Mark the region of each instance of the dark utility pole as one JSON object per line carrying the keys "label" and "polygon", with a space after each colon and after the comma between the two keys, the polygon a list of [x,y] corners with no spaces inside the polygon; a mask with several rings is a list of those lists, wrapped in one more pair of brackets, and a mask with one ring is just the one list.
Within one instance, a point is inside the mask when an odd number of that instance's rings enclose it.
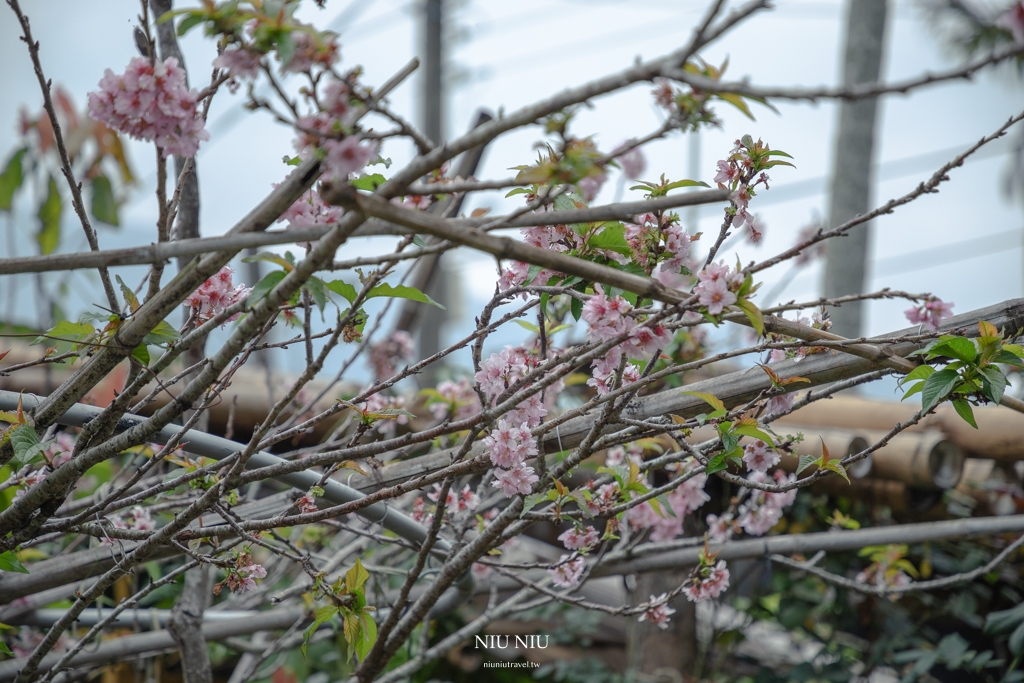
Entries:
{"label": "dark utility pole", "polygon": [[[839,115],[839,125],[833,157],[830,199],[829,226],[834,227],[869,210],[874,174],[877,98],[872,97],[850,101],[841,101]],[[887,0],[846,0],[847,20],[842,82],[845,87],[878,81],[881,73],[886,26]],[[826,241],[826,263],[823,282],[823,295],[829,298],[864,292],[867,285],[867,261],[870,248],[870,225],[861,225],[852,229],[848,235]],[[862,302],[853,302],[832,309],[833,332],[848,337],[859,337],[864,331]]]}
{"label": "dark utility pole", "polygon": [[[421,127],[425,136],[436,144],[441,144],[444,136],[443,125],[444,108],[443,81],[443,0],[423,0],[423,61]],[[426,307],[418,317],[418,325],[411,330],[417,342],[417,357],[422,358],[430,357],[441,349],[441,329],[447,313],[434,307]],[[439,302],[447,306],[451,299],[444,264],[447,259],[443,257],[422,259],[415,267],[420,270],[427,285],[423,290]],[[432,385],[436,379],[429,375],[422,378],[425,383]]]}

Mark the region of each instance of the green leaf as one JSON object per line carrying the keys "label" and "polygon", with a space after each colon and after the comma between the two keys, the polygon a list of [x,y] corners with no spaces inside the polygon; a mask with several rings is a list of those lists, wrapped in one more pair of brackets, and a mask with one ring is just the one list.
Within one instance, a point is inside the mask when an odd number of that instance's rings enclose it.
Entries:
{"label": "green leaf", "polygon": [[682,392],[686,395],[694,396],[702,400],[717,410],[725,411],[725,406],[723,402],[711,393],[701,392]]}
{"label": "green leaf", "polygon": [[60,222],[62,210],[62,200],[55,179],[49,176],[48,191],[46,198],[40,206],[37,216],[40,221],[40,229],[36,236],[42,255],[47,255],[54,252],[58,244],[60,235]]}
{"label": "green leaf", "polygon": [[382,174],[375,173],[373,174],[365,174],[349,181],[350,185],[360,190],[372,191],[386,182],[386,178]]}
{"label": "green leaf", "polygon": [[116,279],[120,287],[123,296],[128,304],[130,312],[135,312],[139,307],[139,302],[133,290],[125,284],[120,275],[115,275]]}
{"label": "green leaf", "polygon": [[917,380],[922,380],[926,379],[936,371],[932,366],[923,364],[918,366],[912,371],[902,378],[901,383]]}
{"label": "green leaf", "polygon": [[180,337],[179,333],[172,325],[165,321],[161,321],[147,334],[143,340],[145,344],[150,345],[159,346],[177,341]]}
{"label": "green leaf", "polygon": [[808,454],[804,454],[799,457],[798,466],[796,470],[796,474],[798,475],[809,467],[819,459],[813,455]]}
{"label": "green leaf", "polygon": [[278,55],[282,68],[286,67],[292,60],[295,54],[296,47],[289,31],[283,31],[276,37],[276,46]]}
{"label": "green leaf", "polygon": [[0,653],[14,658],[14,654],[9,648],[4,641],[0,640]]}
{"label": "green leaf", "polygon": [[308,644],[310,638],[319,628],[322,624],[331,619],[334,615],[339,613],[338,608],[333,606],[326,606],[317,609],[314,621],[303,633],[303,644],[300,648],[304,657],[305,657]]}
{"label": "green leaf", "polygon": [[251,307],[263,298],[286,276],[286,272],[281,270],[276,270],[267,274],[256,283],[248,294],[247,305]]}
{"label": "green leaf", "polygon": [[1019,657],[1024,651],[1024,623],[1021,623],[1013,632],[1008,641],[1008,645],[1011,652],[1015,657]]}
{"label": "green leaf", "polygon": [[1006,378],[998,367],[988,366],[980,370],[982,382],[983,392],[987,398],[995,403],[1000,403],[1007,384]]}
{"label": "green leaf", "polygon": [[523,509],[521,513],[521,517],[524,515],[537,505],[545,500],[546,494],[542,493],[528,495],[524,498]]}
{"label": "green leaf", "polygon": [[204,14],[191,14],[191,15],[182,19],[177,28],[177,34],[179,37],[184,35],[192,28],[202,23],[205,19]]}
{"label": "green leaf", "polygon": [[570,301],[570,311],[574,319],[577,323],[581,318],[584,305],[582,301],[574,297]]}
{"label": "green leaf", "polygon": [[840,475],[845,479],[847,483],[851,483],[845,468],[840,463],[838,460],[828,460],[820,463],[821,469],[829,470]]}
{"label": "green leaf", "polygon": [[902,401],[914,395],[922,390],[925,384],[926,383],[923,381],[918,382],[907,391],[901,400]]}
{"label": "green leaf", "polygon": [[[23,573],[28,574],[29,570],[19,561],[13,551],[7,551],[0,554],[0,571]],[[10,654],[8,650],[7,654]]]}
{"label": "green leaf", "polygon": [[734,93],[716,93],[716,96],[740,110],[743,113],[751,120],[756,120],[742,97]]}
{"label": "green leaf", "polygon": [[763,315],[758,307],[747,299],[738,299],[736,304],[744,313],[757,333],[759,338],[764,336],[764,328]]}
{"label": "green leaf", "polygon": [[601,231],[592,236],[588,241],[588,246],[597,249],[603,249],[612,251],[622,255],[628,256],[632,254],[632,249],[624,237],[625,227],[620,223],[608,225]]}
{"label": "green leaf", "polygon": [[978,428],[971,405],[964,399],[954,399],[952,403],[957,414],[966,422],[976,429]]}
{"label": "green leaf", "polygon": [[47,337],[38,337],[29,344],[32,345],[42,343],[49,340],[50,341],[60,340],[73,342],[78,340],[82,337],[94,334],[96,330],[91,324],[85,323],[75,323],[68,321],[62,321],[46,332]]}
{"label": "green leaf", "polygon": [[0,211],[10,211],[12,206],[14,193],[22,186],[23,178],[22,160],[27,151],[27,148],[23,148],[13,153],[8,159],[7,163],[3,172],[0,176]]}
{"label": "green leaf", "polygon": [[1007,610],[998,611],[989,613],[986,619],[984,627],[984,632],[990,634],[996,634],[1008,632],[1013,629],[1019,624],[1024,623],[1024,601],[1014,607]]}
{"label": "green leaf", "polygon": [[533,324],[526,321],[521,320],[517,319],[518,320],[513,321],[525,329],[535,334],[539,334],[540,330],[538,326]]}
{"label": "green leaf", "polygon": [[367,295],[367,299],[378,297],[394,297],[401,298],[429,304],[437,307],[443,310],[447,310],[444,306],[434,300],[419,290],[415,288],[403,285],[393,286],[387,283],[382,283],[372,288]]}
{"label": "green leaf", "polygon": [[42,457],[42,452],[47,448],[46,444],[40,442],[33,426],[25,423],[14,428],[10,434],[10,441],[14,451],[14,461],[20,466],[31,463]]}
{"label": "green leaf", "polygon": [[959,376],[955,370],[946,369],[936,372],[928,377],[922,390],[922,412],[926,412],[936,405],[950,393],[959,381]]}
{"label": "green leaf", "polygon": [[419,235],[413,235],[412,242],[417,247],[423,248],[428,246],[426,241]]}
{"label": "green leaf", "polygon": [[376,625],[370,613],[365,611],[360,614],[360,619],[361,627],[359,636],[355,643],[355,648],[357,657],[360,661],[366,658],[376,641],[378,634]]}
{"label": "green leaf", "polygon": [[354,593],[362,590],[365,583],[369,578],[369,574],[362,564],[358,557],[353,567],[345,574],[345,586],[349,593]]}
{"label": "green leaf", "polygon": [[728,466],[727,456],[725,452],[721,452],[712,457],[707,464],[705,471],[709,475],[722,470],[725,470]]}
{"label": "green leaf", "polygon": [[327,289],[340,295],[347,300],[350,304],[354,302],[358,294],[355,287],[341,280],[335,280],[327,283],[326,284]]}
{"label": "green leaf", "polygon": [[119,220],[117,212],[118,205],[114,196],[110,180],[105,175],[101,174],[92,179],[91,184],[92,191],[91,212],[96,219],[113,226],[119,226]]}
{"label": "green leaf", "polygon": [[664,191],[667,192],[673,189],[688,187],[700,187],[709,188],[710,186],[706,183],[702,181],[684,179],[682,180],[676,181],[669,184],[664,187]]}
{"label": "green leaf", "polygon": [[150,355],[145,344],[141,344],[132,350],[132,357],[139,361],[144,366],[148,366],[150,361]]}
{"label": "green leaf", "polygon": [[324,281],[315,277],[311,277],[306,283],[303,288],[310,293],[317,308],[322,313],[326,305],[328,298]]}
{"label": "green leaf", "polygon": [[734,433],[743,435],[758,439],[771,446],[775,445],[771,437],[765,432],[760,429],[755,425],[741,425],[733,428]]}
{"label": "green leaf", "polygon": [[294,268],[294,262],[287,257],[291,257],[290,251],[285,258],[273,252],[260,252],[255,255],[243,258],[242,261],[248,263],[263,261],[279,265],[286,271],[291,272]]}
{"label": "green leaf", "polygon": [[968,363],[973,363],[977,355],[977,350],[973,341],[969,339],[961,337],[949,337],[942,340],[929,348],[928,353],[929,358],[935,357],[940,355],[961,360]]}

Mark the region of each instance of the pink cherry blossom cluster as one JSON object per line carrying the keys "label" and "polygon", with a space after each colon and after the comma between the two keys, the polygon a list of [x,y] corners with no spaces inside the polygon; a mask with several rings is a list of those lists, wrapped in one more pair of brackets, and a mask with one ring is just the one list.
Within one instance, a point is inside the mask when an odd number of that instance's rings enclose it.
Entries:
{"label": "pink cherry blossom cluster", "polygon": [[230,46],[214,59],[212,64],[214,68],[225,70],[231,80],[252,80],[258,75],[261,65],[262,53],[244,46]]}
{"label": "pink cherry blossom cluster", "polygon": [[[758,489],[750,489],[748,497],[738,510],[738,524],[747,533],[753,536],[764,535],[780,521],[783,515],[783,510],[795,501],[797,490],[793,489],[780,493],[768,492]],[[796,481],[796,477],[793,473],[788,475],[781,470],[776,470],[770,475],[764,472],[756,471],[749,474],[748,479],[756,483],[772,483],[783,485]]]}
{"label": "pink cherry blossom cluster", "polygon": [[645,172],[647,164],[645,156],[639,147],[635,147],[625,153],[619,154],[620,150],[624,149],[629,145],[634,144],[635,140],[631,139],[623,142],[612,151],[612,155],[621,168],[624,176],[628,179],[633,180],[639,179],[641,175]]}
{"label": "pink cherry blossom cluster", "polygon": [[58,432],[55,436],[54,441],[47,449],[42,452],[51,469],[55,469],[71,459],[76,440],[73,436],[65,432]]}
{"label": "pink cherry blossom cluster", "polygon": [[620,490],[617,481],[602,485],[594,490],[595,483],[593,479],[586,483],[586,488],[592,491],[591,499],[585,502],[589,513],[593,516],[607,512],[619,502],[619,496]]}
{"label": "pink cherry blossom cluster", "polygon": [[[251,289],[242,285],[234,285],[232,280],[234,270],[229,266],[224,266],[220,271],[208,279],[194,292],[186,300],[186,304],[190,307],[198,322],[202,323],[210,320],[226,308],[245,299]],[[229,322],[237,318],[238,313],[224,322]]]}
{"label": "pink cherry blossom cluster", "polygon": [[348,135],[338,140],[340,121],[329,112],[321,112],[317,114],[299,117],[296,122],[298,134],[294,144],[302,160],[316,157],[316,150],[322,148],[324,155],[325,176],[334,180],[346,181],[351,174],[358,172],[377,156],[378,146],[376,142],[363,143],[359,135]]}
{"label": "pink cherry blossom cluster", "polygon": [[[450,488],[446,497],[445,512],[451,514],[476,510],[480,504],[480,496],[467,484],[460,492]],[[427,499],[435,504],[429,507],[421,495],[415,500],[411,516],[415,521],[429,526],[433,520],[442,487],[441,483],[435,483],[432,490],[427,495]]]}
{"label": "pink cherry blossom cluster", "polygon": [[390,336],[375,343],[371,348],[370,361],[378,381],[386,381],[395,375],[398,367],[412,359],[415,352],[411,335],[403,330],[396,330]]}
{"label": "pink cherry blossom cluster", "polygon": [[629,443],[624,446],[615,446],[608,449],[606,453],[605,462],[606,466],[612,467],[628,463],[632,463],[640,466],[643,462],[644,448],[638,444],[634,442]]}
{"label": "pink cherry blossom cluster", "polygon": [[[673,335],[662,325],[641,325],[630,314],[633,306],[620,296],[609,297],[597,286],[598,292],[583,306],[582,317],[588,324],[588,336],[591,342],[600,343],[610,341],[628,335],[623,343],[613,347],[602,358],[592,361],[593,376],[586,383],[595,388],[601,396],[611,391],[612,382],[623,360],[640,360],[648,358],[654,353],[670,344]],[[625,384],[639,380],[639,371],[635,365],[625,363],[622,379]]]}
{"label": "pink cherry blossom cluster", "polygon": [[744,446],[742,459],[750,472],[764,472],[778,464],[781,458],[778,452],[760,439],[757,439],[748,443]]}
{"label": "pink cherry blossom cluster", "polygon": [[324,67],[330,67],[338,61],[339,47],[337,43],[335,34],[325,32],[314,35],[306,31],[292,31],[291,36],[294,47],[294,52],[289,62],[281,67],[282,72],[301,73],[308,73],[314,65],[318,64]]}
{"label": "pink cherry blossom cluster", "polygon": [[646,268],[652,267],[655,262],[661,260],[659,272],[668,273],[681,273],[689,266],[691,237],[678,222],[678,217],[673,214],[664,214],[660,219],[651,212],[634,217],[634,222],[625,224],[625,238],[631,248],[634,262]]}
{"label": "pink cherry blossom cluster", "polygon": [[726,307],[735,304],[737,300],[736,291],[740,289],[745,279],[742,273],[734,271],[722,261],[718,263],[709,263],[698,275],[698,282],[692,292],[698,296],[698,300],[701,306],[706,307],[708,314],[715,316],[720,315]]}
{"label": "pink cherry blossom cluster", "polygon": [[556,566],[547,570],[552,580],[552,584],[557,587],[566,588],[574,587],[579,581],[585,568],[585,562],[583,558],[577,555],[568,555],[562,554]]}
{"label": "pink cherry blossom cluster", "polygon": [[[310,189],[280,216],[277,222],[287,222],[286,229],[291,230],[319,226],[331,226],[337,224],[340,220],[344,213],[343,209],[326,203],[315,189]],[[310,248],[314,243],[307,242],[303,246]]]}
{"label": "pink cherry blossom cluster", "polygon": [[668,606],[668,594],[664,593],[659,596],[650,595],[649,608],[639,616],[638,621],[641,622],[648,621],[662,630],[667,629],[670,621],[670,616],[676,612],[676,610]]}
{"label": "pink cherry blossom cluster", "polygon": [[1024,1],[1018,1],[1008,9],[996,20],[995,25],[1007,31],[1012,35],[1014,42],[1018,45],[1024,45]]}
{"label": "pink cherry blossom cluster", "polygon": [[[484,440],[489,450],[491,461],[497,468],[495,472],[493,486],[502,490],[505,495],[511,497],[517,494],[530,494],[533,486],[539,479],[533,468],[525,464],[525,460],[538,454],[537,442],[529,430],[540,424],[549,411],[541,394],[535,394],[517,404],[515,409],[507,413]],[[518,380],[526,376],[540,362],[521,348],[506,348],[481,363],[480,370],[475,376],[478,386],[491,404]],[[557,389],[549,386],[548,391],[553,399]]]}
{"label": "pink cherry blossom cluster", "polygon": [[205,121],[198,106],[199,92],[187,89],[185,72],[174,57],[152,63],[144,57],[134,57],[123,74],[115,74],[108,68],[99,83],[100,91],[89,93],[88,98],[90,117],[134,138],[154,142],[162,149],[164,156],[175,155],[190,157],[195,155],[201,142],[209,139],[209,134],[205,129]]}
{"label": "pink cherry blossom cluster", "polygon": [[720,188],[732,190],[730,198],[733,204],[734,217],[733,226],[738,229],[748,228],[748,236],[752,242],[757,243],[761,241],[764,226],[762,221],[749,213],[749,201],[756,193],[755,188],[762,183],[769,190],[769,177],[763,172],[757,174],[754,160],[741,140],[737,140],[727,159],[716,161],[717,172],[714,179]]}
{"label": "pink cherry blossom cluster", "polygon": [[319,510],[316,501],[317,496],[323,494],[323,489],[315,485],[296,501],[296,505],[302,514],[315,512]]}
{"label": "pink cherry blossom cluster", "polygon": [[255,591],[257,587],[256,580],[267,577],[267,571],[262,565],[254,561],[249,550],[238,553],[234,560],[234,567],[227,567],[227,574],[224,580],[214,585],[213,589],[214,595],[219,595],[225,585],[233,592]]}
{"label": "pink cherry blossom cluster", "polygon": [[[581,249],[585,246],[582,237],[566,225],[556,225],[552,226],[538,226],[520,229],[526,244],[540,248],[564,253],[573,250]],[[511,261],[503,272],[499,281],[499,291],[505,291],[516,286],[524,284],[529,276],[530,265],[524,262]],[[546,284],[551,278],[562,274],[546,269],[542,269],[533,277],[532,282],[542,285]]]}
{"label": "pink cherry blossom cluster", "polygon": [[446,380],[438,384],[435,395],[430,395],[427,400],[427,406],[436,419],[443,419],[447,417],[457,420],[463,420],[478,414],[481,410],[480,400],[469,381],[465,377],[455,381]]}
{"label": "pink cherry blossom cluster", "polygon": [[713,565],[703,565],[696,567],[683,592],[690,601],[695,602],[716,598],[729,587],[730,579],[729,571],[724,560],[720,560]]}
{"label": "pink cherry blossom cluster", "polygon": [[[682,535],[684,516],[698,509],[711,498],[704,490],[708,476],[702,472],[693,475],[664,497],[673,514],[663,511],[659,512],[648,500],[626,512],[626,518],[633,529],[639,531],[651,529],[650,541],[657,542],[670,540]],[[694,460],[690,460],[678,469],[678,476],[686,476],[704,468]]]}
{"label": "pink cherry blossom cluster", "polygon": [[[143,531],[155,530],[156,526],[155,520],[152,519],[150,511],[146,508],[139,506],[134,506],[130,512],[130,516],[127,522],[118,514],[109,515],[105,520],[110,523],[112,529],[133,529]],[[104,536],[101,540],[104,545],[108,546],[114,543],[114,539],[108,536]]]}
{"label": "pink cherry blossom cluster", "polygon": [[923,304],[908,309],[904,312],[911,324],[920,325],[930,332],[935,332],[942,321],[953,316],[952,310],[954,305],[952,302],[945,302],[936,297],[932,297]]}
{"label": "pink cherry blossom cluster", "polygon": [[588,551],[596,545],[600,539],[600,535],[596,528],[588,525],[584,525],[567,530],[558,536],[558,540],[563,542],[563,545],[569,550],[578,550],[584,552]]}
{"label": "pink cherry blossom cluster", "polygon": [[603,172],[597,174],[588,176],[581,179],[577,182],[577,187],[583,199],[588,203],[594,200],[597,196],[607,180],[607,174]]}

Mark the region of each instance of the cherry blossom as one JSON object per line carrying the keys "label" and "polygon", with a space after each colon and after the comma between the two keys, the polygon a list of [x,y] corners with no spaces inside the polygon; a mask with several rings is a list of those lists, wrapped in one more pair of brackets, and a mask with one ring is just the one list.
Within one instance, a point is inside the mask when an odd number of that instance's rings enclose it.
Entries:
{"label": "cherry blossom", "polygon": [[952,302],[945,302],[934,296],[922,305],[905,310],[905,315],[912,324],[919,324],[932,333],[937,330],[942,321],[953,316],[952,310],[954,305]]}
{"label": "cherry blossom", "polygon": [[327,32],[313,35],[305,31],[292,31],[291,37],[294,48],[294,52],[288,62],[281,67],[281,71],[295,73],[309,72],[316,63],[326,67],[331,67],[338,59],[338,47],[335,34]]}
{"label": "cherry blossom", "polygon": [[744,448],[743,462],[747,465],[748,470],[753,471],[764,472],[779,463],[780,455],[776,450],[771,448],[763,441],[759,439],[745,445]]}
{"label": "cherry blossom", "polygon": [[725,561],[719,560],[714,566],[702,566],[696,569],[690,580],[691,582],[684,591],[688,599],[693,602],[698,602],[708,599],[716,598],[729,587],[730,574]]}
{"label": "cherry blossom", "polygon": [[578,181],[577,186],[584,200],[589,203],[597,196],[607,179],[607,175],[604,173],[588,176]]}
{"label": "cherry blossom", "polygon": [[592,526],[586,526],[581,528],[573,528],[564,532],[558,536],[558,540],[563,542],[563,545],[570,550],[588,550],[598,543],[600,537],[598,531]]}
{"label": "cherry blossom", "polygon": [[481,409],[479,398],[467,379],[462,378],[457,381],[444,381],[438,384],[436,391],[437,395],[428,397],[428,407],[436,419],[442,419],[449,416],[457,420],[465,419],[479,413]]}
{"label": "cherry blossom", "polygon": [[606,453],[605,464],[610,467],[621,465],[628,461],[641,466],[643,459],[644,448],[635,443],[631,443],[624,446],[615,446],[608,449]]}
{"label": "cherry blossom", "polygon": [[156,529],[156,523],[151,517],[149,509],[139,506],[134,506],[131,511],[132,519],[132,528],[144,531]]}
{"label": "cherry blossom", "polygon": [[577,556],[570,560],[570,555],[562,555],[557,566],[547,570],[551,577],[553,585],[564,588],[571,588],[577,584],[585,568],[585,563],[582,557]]}
{"label": "cherry blossom", "polygon": [[699,302],[702,306],[706,306],[710,315],[720,315],[725,308],[737,302],[737,296],[729,290],[727,282],[723,279],[715,279],[708,281],[699,283],[694,290],[698,297]]}
{"label": "cherry blossom", "polygon": [[259,52],[243,47],[236,47],[232,46],[225,49],[213,62],[213,67],[225,70],[231,79],[253,79],[258,75],[261,65],[262,56]]}
{"label": "cherry blossom", "polygon": [[60,432],[55,435],[54,441],[47,449],[43,451],[43,456],[48,462],[51,468],[55,469],[71,459],[75,443],[75,438],[66,432]]}
{"label": "cherry blossom", "polygon": [[511,497],[517,494],[525,495],[531,493],[533,484],[540,480],[533,468],[521,463],[510,469],[496,469],[492,486],[496,488],[500,488],[507,497]]}
{"label": "cherry blossom", "polygon": [[996,20],[995,25],[1006,30],[1012,35],[1014,42],[1018,45],[1024,45],[1024,2],[1018,1],[1007,10]]}
{"label": "cherry blossom", "polygon": [[[186,300],[186,304],[191,308],[199,323],[210,320],[226,308],[245,299],[251,289],[241,285],[234,286],[232,279],[234,270],[229,266],[224,266],[220,271],[208,279],[191,295]],[[241,314],[236,314],[224,322],[229,322],[237,318]]]}
{"label": "cherry blossom", "polygon": [[[646,169],[646,159],[642,151],[639,147],[635,147],[622,155],[615,156],[615,159],[620,166],[625,177],[632,180],[639,179]],[[617,152],[627,146],[635,143],[635,140],[627,140],[621,144],[612,151],[612,155],[616,155]]]}
{"label": "cherry blossom", "polygon": [[318,508],[316,502],[316,496],[312,488],[296,501],[296,504],[301,513],[310,513],[318,511]]}
{"label": "cherry blossom", "polygon": [[667,629],[670,621],[670,615],[674,614],[676,610],[668,606],[668,594],[664,593],[656,597],[651,594],[648,609],[638,617],[638,622],[650,621],[651,624],[663,630]]}
{"label": "cherry blossom", "polygon": [[525,425],[510,424],[503,419],[498,422],[496,427],[483,441],[489,454],[491,461],[495,466],[509,469],[522,464],[525,460],[538,454],[538,450],[536,442]]}
{"label": "cherry blossom", "polygon": [[395,375],[399,365],[407,362],[413,358],[415,352],[411,335],[403,330],[397,330],[388,337],[379,341],[372,346],[370,356],[370,362],[374,370],[378,381],[386,381]]}
{"label": "cherry blossom", "polygon": [[209,139],[204,120],[198,106],[199,91],[187,89],[185,72],[173,57],[151,63],[148,58],[134,57],[123,74],[115,74],[108,68],[99,83],[100,91],[88,93],[89,117],[137,139],[155,142],[165,157],[171,155],[194,156],[201,142]]}
{"label": "cherry blossom", "polygon": [[[280,216],[277,222],[287,222],[286,229],[291,230],[319,226],[332,226],[338,223],[344,214],[344,209],[326,203],[315,189],[310,189]],[[311,247],[313,243],[307,242],[304,246]]]}

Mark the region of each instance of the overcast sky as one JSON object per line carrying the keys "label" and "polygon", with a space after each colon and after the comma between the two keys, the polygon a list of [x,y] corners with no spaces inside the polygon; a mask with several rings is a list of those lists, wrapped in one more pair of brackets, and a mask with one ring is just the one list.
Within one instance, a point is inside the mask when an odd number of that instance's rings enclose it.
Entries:
{"label": "overcast sky", "polygon": [[[672,51],[685,40],[705,2],[609,2],[577,0],[522,0],[516,4],[462,0],[448,9],[449,91],[446,127],[449,137],[467,129],[479,108],[509,111],[572,85]],[[1023,213],[1001,193],[1010,147],[1004,144],[955,172],[939,192],[874,222],[872,286],[931,292],[956,303],[958,313],[1021,295],[1024,286]],[[1008,68],[966,82],[938,85],[904,96],[887,97],[880,109],[879,179],[875,187],[876,204],[909,191],[943,162],[1024,108],[1020,83]],[[778,104],[781,115],[755,106],[756,122],[725,106],[718,109],[725,126],[700,136],[700,179],[711,182],[715,160],[726,155],[734,139],[747,132],[793,155],[797,169],[777,168],[771,190],[760,194],[750,206],[768,222],[762,246],[736,246],[745,261],[791,246],[799,229],[827,211],[826,189],[836,114],[833,105]],[[212,139],[201,147],[197,160],[202,192],[201,230],[205,236],[221,234],[250,210],[287,171],[280,158],[292,152],[292,134],[262,113],[241,112],[242,94],[220,93],[213,104],[208,126]],[[729,58],[728,78],[748,77],[760,84],[835,84],[839,77],[843,2],[780,1],[776,10],[758,15],[701,55],[716,65]],[[21,0],[33,23],[46,75],[69,90],[81,108],[106,67],[120,72],[135,53],[130,30],[139,6],[131,0]],[[418,52],[418,2],[329,0],[322,12],[309,1],[300,15],[323,28],[347,19],[341,30],[343,68],[363,64],[366,84],[381,83]],[[915,4],[893,2],[884,72],[889,80],[956,65],[959,58],[941,44]],[[661,121],[646,84],[595,101],[577,118],[576,133],[593,135],[602,150],[654,129]],[[4,97],[0,102],[0,158],[16,146],[17,109],[23,104],[36,111],[42,98],[10,10],[0,11],[0,61],[4,66]],[[152,147],[132,142],[129,153],[141,181],[124,209],[121,229],[100,229],[101,247],[110,248],[153,241],[155,214]],[[463,329],[493,289],[496,267],[492,259],[466,251],[448,266],[465,298],[455,306],[450,336]],[[541,131],[532,127],[499,139],[488,150],[478,177],[506,177],[509,167],[530,162]],[[677,135],[647,147],[648,176],[688,177],[688,139]],[[194,84],[206,78],[216,49],[195,30],[182,43]],[[869,334],[904,326],[903,303],[869,303]],[[814,265],[799,273],[780,296],[804,300],[818,295],[819,273]],[[96,298],[90,274],[70,276],[69,310],[77,313]],[[23,201],[15,220],[18,254],[31,253],[34,210]],[[412,78],[391,97],[395,110],[416,121],[419,84]],[[87,248],[68,206],[62,251]],[[465,208],[518,206],[500,192],[471,197]],[[344,256],[374,252],[391,242],[379,238],[346,244]],[[702,212],[699,229],[709,234],[722,219],[719,210]],[[396,143],[384,151],[399,165],[411,156],[411,146]],[[35,312],[26,291],[15,314],[29,324]],[[614,175],[598,201],[611,201],[616,191]],[[787,271],[768,274],[764,293]],[[11,240],[0,238],[0,251],[10,252]],[[2,279],[0,289],[12,287],[9,277]]]}

